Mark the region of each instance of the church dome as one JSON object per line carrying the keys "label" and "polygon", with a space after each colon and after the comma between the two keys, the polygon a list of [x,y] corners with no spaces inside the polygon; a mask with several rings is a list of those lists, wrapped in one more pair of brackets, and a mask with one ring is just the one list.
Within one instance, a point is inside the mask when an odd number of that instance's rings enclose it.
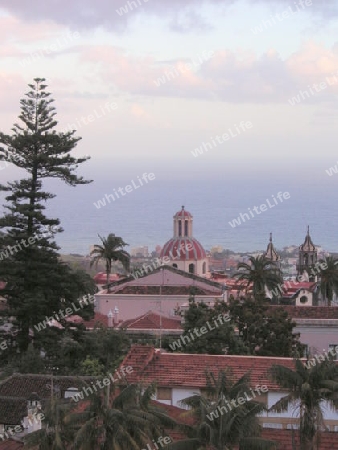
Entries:
{"label": "church dome", "polygon": [[182,261],[195,260],[200,260],[206,258],[206,254],[204,249],[199,241],[192,237],[172,237],[163,247],[160,256],[160,258],[168,257],[172,260]]}
{"label": "church dome", "polygon": [[160,254],[160,258],[163,260],[164,258],[169,259],[172,266],[178,269],[194,274],[204,276],[206,275],[208,268],[208,260],[204,249],[197,239],[193,238],[193,217],[182,205],[182,209],[175,214],[173,218],[173,237],[164,245]]}
{"label": "church dome", "polygon": [[177,218],[175,219],[184,218],[192,218],[192,217],[191,213],[185,210],[184,207],[184,206],[181,207],[183,208],[174,215],[174,219]]}

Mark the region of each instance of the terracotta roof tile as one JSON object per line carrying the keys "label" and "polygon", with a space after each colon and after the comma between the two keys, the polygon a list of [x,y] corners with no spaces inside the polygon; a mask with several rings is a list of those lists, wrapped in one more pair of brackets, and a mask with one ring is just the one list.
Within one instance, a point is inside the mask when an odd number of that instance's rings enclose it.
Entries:
{"label": "terracotta roof tile", "polygon": [[[300,444],[299,439],[299,434],[297,429],[292,434],[292,430],[269,429],[265,428],[262,432],[262,438],[277,441],[278,443],[277,450],[292,450],[296,448],[298,449]],[[321,441],[318,450],[334,450],[338,448],[337,443],[337,433],[333,432],[322,432],[321,437]],[[292,442],[294,439],[295,446],[294,448]]]}
{"label": "terracotta roof tile", "polygon": [[[0,383],[0,397],[14,397],[18,399],[27,399],[30,394],[34,392],[42,399],[50,398],[51,394],[51,376],[47,375],[31,374],[15,374]],[[95,377],[58,376],[54,376],[53,379],[54,390],[59,389],[63,398],[64,392],[71,387],[75,387],[80,388],[84,386],[86,382],[95,381]]]}
{"label": "terracotta roof tile", "polygon": [[[164,277],[170,280],[175,278],[178,275],[182,277],[182,279],[186,279],[186,283],[181,282],[177,285],[168,283],[169,287],[174,286],[192,286],[196,287],[193,281],[202,283],[206,287],[202,289],[210,290],[213,294],[218,293],[222,293],[223,285],[207,278],[203,277],[180,270],[169,265],[163,265],[156,268],[149,273],[145,271],[135,279],[132,275],[130,276],[112,283],[110,283],[111,293],[114,293],[121,288],[131,285],[134,286],[147,286],[145,282],[149,276],[161,272],[163,273]],[[154,287],[159,287],[163,283],[157,283]]]}
{"label": "terracotta roof tile", "polygon": [[0,442],[0,450],[19,450],[23,449],[25,443],[15,440],[10,439],[2,442]]}
{"label": "terracotta roof tile", "polygon": [[19,424],[22,418],[27,415],[27,399],[21,399],[10,397],[6,397],[0,396],[0,423],[8,425],[15,425]]}
{"label": "terracotta roof tile", "polygon": [[134,319],[130,319],[123,322],[119,325],[119,328],[128,329],[133,329],[152,330],[161,328],[167,330],[182,330],[181,319],[177,318],[172,318],[162,315],[162,321],[161,319],[161,315],[152,311],[148,311],[147,313],[140,316]]}
{"label": "terracotta roof tile", "polygon": [[[103,272],[99,272],[93,278],[96,284],[106,284],[107,278],[106,274]],[[117,274],[110,274],[109,279],[110,282],[114,282],[124,277]]]}
{"label": "terracotta roof tile", "polygon": [[289,305],[285,306],[279,305],[269,307],[271,311],[279,309],[285,310],[291,318],[295,319],[338,319],[338,307],[330,307],[308,306],[291,306]]}
{"label": "terracotta roof tile", "polygon": [[108,319],[107,315],[104,315],[96,312],[93,318],[87,321],[83,321],[84,326],[88,329],[92,329],[96,327],[94,326],[99,326],[108,327]]}
{"label": "terracotta roof tile", "polygon": [[201,388],[206,387],[206,371],[211,371],[216,373],[220,370],[226,370],[230,369],[233,377],[237,380],[246,373],[251,372],[251,385],[267,385],[270,390],[280,390],[277,384],[273,383],[268,376],[268,370],[275,364],[281,364],[290,368],[294,368],[294,360],[290,358],[280,358],[248,356],[192,354],[172,353],[165,353],[148,346],[134,345],[122,363],[125,366],[130,365],[134,370],[128,377],[128,382],[140,382],[149,383],[155,380],[159,386],[168,387],[192,387]]}

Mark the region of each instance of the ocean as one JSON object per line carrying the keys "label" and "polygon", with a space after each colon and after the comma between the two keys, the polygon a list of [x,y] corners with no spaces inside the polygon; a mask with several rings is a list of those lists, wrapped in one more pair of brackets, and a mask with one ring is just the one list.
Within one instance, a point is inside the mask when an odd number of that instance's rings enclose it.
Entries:
{"label": "ocean", "polygon": [[[144,245],[151,251],[158,245],[162,245],[173,236],[173,216],[183,205],[194,217],[193,234],[207,250],[216,245],[239,252],[262,250],[266,248],[269,238],[269,232],[273,232],[273,241],[277,249],[292,245],[299,245],[303,243],[308,225],[314,243],[331,252],[338,252],[338,236],[337,191],[338,175],[329,176],[322,170],[316,178],[309,172],[304,175],[295,170],[291,173],[281,171],[278,175],[259,172],[241,177],[237,171],[232,174],[228,171],[223,177],[219,175],[201,174],[188,177],[158,177],[140,186],[139,180],[143,172],[132,171],[132,176],[122,176],[113,178],[106,174],[90,176],[96,181],[88,185],[81,185],[74,188],[53,180],[47,182],[47,188],[58,195],[48,202],[47,213],[49,217],[59,217],[64,231],[55,238],[63,253],[88,254],[92,244],[99,243],[98,234],[105,236],[112,232],[121,237],[129,244],[128,251],[133,247]],[[123,187],[125,195],[115,199],[98,208],[93,204],[107,195],[118,192],[118,187]],[[128,188],[129,192],[125,192],[126,184],[132,185],[132,180],[137,188]]]}

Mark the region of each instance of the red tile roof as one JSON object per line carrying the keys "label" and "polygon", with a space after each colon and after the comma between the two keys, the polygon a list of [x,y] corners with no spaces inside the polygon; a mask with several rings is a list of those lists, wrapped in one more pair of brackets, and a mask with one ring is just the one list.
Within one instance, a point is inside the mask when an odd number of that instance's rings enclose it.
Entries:
{"label": "red tile roof", "polygon": [[285,298],[292,298],[301,290],[306,290],[312,292],[314,292],[316,288],[318,283],[316,282],[304,282],[288,281],[283,284],[283,292],[282,296]]}
{"label": "red tile roof", "polygon": [[206,387],[206,370],[216,373],[220,370],[226,370],[230,369],[235,380],[239,379],[247,372],[251,371],[251,385],[267,385],[270,390],[280,390],[279,386],[271,381],[268,375],[268,370],[275,364],[279,364],[294,369],[294,360],[290,358],[264,357],[250,356],[220,355],[189,354],[175,353],[167,353],[157,350],[150,346],[134,345],[132,347],[122,363],[125,366],[131,366],[134,370],[128,377],[128,382],[140,382],[149,383],[155,380],[159,386],[168,387],[192,387],[201,388]]}
{"label": "red tile roof", "polygon": [[163,329],[168,330],[182,330],[181,319],[177,318],[173,318],[162,315],[162,320],[161,315],[152,311],[148,311],[147,313],[140,316],[134,319],[130,319],[123,322],[117,328],[129,329],[129,330],[133,329],[152,330],[156,329],[157,330]]}
{"label": "red tile roof", "polygon": [[[29,395],[34,392],[42,399],[50,398],[51,394],[51,385],[52,381],[50,375],[30,374],[14,374],[0,383],[0,397],[11,397],[19,399],[27,399]],[[91,381],[95,381],[96,377],[84,376],[53,376],[53,383],[54,389],[58,388],[63,397],[65,391],[72,387],[82,388]]]}
{"label": "red tile roof", "polygon": [[196,422],[196,417],[190,414],[187,414],[187,410],[171,405],[167,405],[155,400],[152,400],[152,404],[158,408],[162,409],[172,418],[178,422],[181,423],[189,425],[194,425]]}
{"label": "red tile roof", "polygon": [[0,396],[0,423],[8,425],[15,425],[19,424],[22,418],[27,415],[27,399],[18,398],[10,397],[4,397]]}
{"label": "red tile roof", "polygon": [[82,323],[84,322],[82,317],[78,315],[71,315],[66,317],[65,316],[65,321],[69,323],[77,324]]}
{"label": "red tile roof", "polygon": [[[299,439],[299,434],[298,430],[291,430],[269,429],[263,429],[261,437],[265,439],[273,440],[278,442],[277,449],[280,450],[292,450],[296,447],[298,449],[300,444]],[[337,432],[322,432],[321,437],[321,441],[318,450],[334,450],[338,449],[337,440]],[[294,438],[295,447],[292,443]]]}
{"label": "red tile roof", "polygon": [[281,309],[286,311],[292,319],[338,319],[338,307],[330,307],[308,306],[288,306],[290,305],[284,306],[280,305],[278,306],[271,306],[269,309],[272,311],[277,309]]}
{"label": "red tile roof", "polygon": [[108,319],[107,315],[104,315],[96,312],[93,318],[87,321],[83,321],[84,326],[88,329],[92,329],[98,326],[108,327]]}
{"label": "red tile roof", "polygon": [[[96,284],[106,284],[107,278],[106,274],[103,272],[99,272],[93,278]],[[119,280],[121,278],[119,274],[110,274],[109,281],[112,282]]]}
{"label": "red tile roof", "polygon": [[10,439],[2,442],[0,442],[0,450],[19,450],[23,449],[25,443]]}
{"label": "red tile roof", "polygon": [[[186,295],[186,291],[181,288],[188,288],[188,295],[190,292],[190,287],[199,288],[208,295],[221,295],[223,291],[223,285],[207,278],[198,276],[173,267],[169,265],[163,265],[156,268],[149,273],[141,269],[139,270],[143,273],[135,278],[133,275],[110,284],[110,294],[123,293],[123,288],[130,286],[138,288],[146,287],[149,291],[145,294],[160,294],[160,287],[163,289],[162,294],[166,293],[168,295]],[[154,275],[162,273],[162,277],[158,278],[155,284],[153,280],[151,284],[147,283],[149,277],[153,278]],[[167,278],[168,283],[164,285],[161,279],[163,276]],[[137,294],[143,294],[143,290],[141,289],[135,292]],[[178,292],[174,291],[178,287]]]}
{"label": "red tile roof", "polygon": [[[0,424],[13,425],[20,424],[23,417],[27,415],[27,401],[33,392],[41,399],[42,404],[51,397],[51,385],[52,381],[50,375],[28,374],[14,374],[0,383]],[[91,382],[96,380],[96,377],[82,376],[53,376],[53,387],[55,394],[59,392],[63,399],[65,391],[72,387],[80,390]]]}

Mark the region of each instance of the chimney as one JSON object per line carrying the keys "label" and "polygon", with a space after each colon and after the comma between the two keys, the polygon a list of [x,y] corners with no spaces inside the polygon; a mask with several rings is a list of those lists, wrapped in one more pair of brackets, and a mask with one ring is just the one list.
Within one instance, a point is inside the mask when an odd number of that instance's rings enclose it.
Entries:
{"label": "chimney", "polygon": [[116,325],[116,327],[119,323],[119,308],[116,306],[115,305],[114,312],[114,325]]}
{"label": "chimney", "polygon": [[108,318],[108,326],[109,328],[113,327],[113,315],[112,310],[110,310],[107,316]]}

